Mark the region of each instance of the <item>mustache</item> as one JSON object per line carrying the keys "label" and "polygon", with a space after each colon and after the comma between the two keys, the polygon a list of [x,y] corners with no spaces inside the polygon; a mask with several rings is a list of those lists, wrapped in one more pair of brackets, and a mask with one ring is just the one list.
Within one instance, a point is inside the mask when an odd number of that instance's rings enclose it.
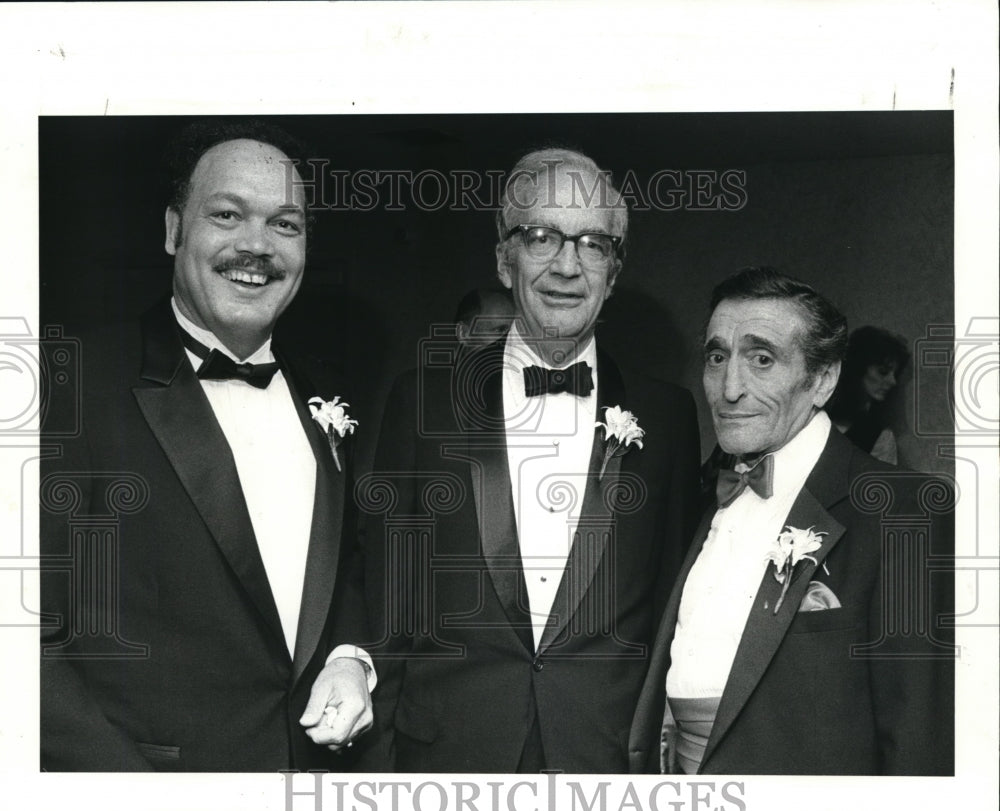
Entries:
{"label": "mustache", "polygon": [[285,278],[287,272],[276,266],[268,257],[249,254],[242,254],[235,257],[222,260],[213,265],[213,270],[219,273],[230,270],[244,270],[266,275],[272,278],[280,280]]}

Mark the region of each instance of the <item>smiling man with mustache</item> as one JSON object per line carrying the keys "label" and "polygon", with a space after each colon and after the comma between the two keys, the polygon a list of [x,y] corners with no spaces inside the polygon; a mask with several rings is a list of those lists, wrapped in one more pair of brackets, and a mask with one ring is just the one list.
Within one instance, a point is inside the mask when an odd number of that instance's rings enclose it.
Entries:
{"label": "smiling man with mustache", "polygon": [[174,301],[181,314],[201,328],[210,331],[241,361],[268,342],[277,319],[297,293],[305,266],[306,216],[298,186],[298,199],[286,199],[288,157],[274,146],[249,139],[236,139],[214,145],[202,155],[186,185],[184,202],[171,204],[166,211],[166,251],[175,257]]}
{"label": "smiling man with mustache", "polygon": [[[42,606],[57,621],[43,632],[41,692],[41,765],[49,770],[277,771],[283,769],[333,769],[347,764],[331,752],[343,750],[372,723],[370,691],[375,679],[369,658],[353,645],[367,636],[351,501],[351,441],[346,432],[335,460],[323,428],[311,418],[309,398],[351,400],[344,381],[335,371],[271,345],[272,330],[300,287],[305,265],[308,217],[300,184],[290,184],[291,158],[302,155],[292,137],[260,121],[231,121],[195,125],[181,134],[172,151],[172,197],[165,213],[166,251],[174,257],[173,296],[145,314],[140,323],[126,323],[83,337],[82,434],[43,467],[43,482],[78,492],[80,514],[103,514],[110,502],[106,482],[122,476],[144,493],[119,521],[116,550],[89,536],[69,581],[55,571],[42,577]],[[58,561],[73,549],[65,510],[42,510],[42,551]],[[92,581],[91,561],[110,560],[113,580],[105,593],[73,585]],[[53,400],[55,410],[73,405]]]}
{"label": "smiling man with mustache", "polygon": [[[397,495],[392,517],[378,512],[368,531],[370,607],[375,628],[386,636],[376,701],[379,745],[368,769],[414,772],[625,772],[628,725],[645,671],[655,618],[683,557],[697,501],[698,434],[692,397],[687,391],[618,366],[599,346],[594,334],[599,314],[621,274],[629,212],[607,173],[579,151],[548,149],[525,155],[511,171],[498,217],[497,276],[513,292],[514,324],[500,340],[458,356],[453,367],[429,364],[398,379],[386,407],[373,476]],[[453,488],[456,501],[425,520],[437,484]],[[629,445],[610,435],[620,410],[635,417]],[[407,536],[406,516],[417,524]],[[426,547],[405,538],[428,538]]]}

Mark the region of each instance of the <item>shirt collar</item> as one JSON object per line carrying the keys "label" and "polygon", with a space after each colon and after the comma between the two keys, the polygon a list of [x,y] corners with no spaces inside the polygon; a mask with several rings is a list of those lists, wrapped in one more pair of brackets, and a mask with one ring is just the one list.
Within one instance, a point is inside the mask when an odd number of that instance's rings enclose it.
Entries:
{"label": "shirt collar", "polygon": [[790,441],[773,453],[774,464],[773,493],[781,494],[799,490],[818,461],[826,444],[831,426],[830,420],[825,411],[820,410],[810,420]]}
{"label": "shirt collar", "polygon": [[270,336],[254,353],[244,359],[239,359],[210,331],[196,325],[182,313],[177,305],[175,297],[171,297],[171,306],[176,319],[180,327],[210,350],[215,349],[237,362],[244,362],[256,364],[271,362],[275,360],[274,356],[271,350],[271,340]]}
{"label": "shirt collar", "polygon": [[588,363],[594,372],[596,381],[596,341],[592,334],[579,353],[571,360],[561,365],[552,365],[540,357],[533,347],[518,329],[516,318],[507,335],[504,353],[504,369],[517,375],[521,375],[523,368],[533,365],[548,369],[555,369],[564,368],[582,361]]}

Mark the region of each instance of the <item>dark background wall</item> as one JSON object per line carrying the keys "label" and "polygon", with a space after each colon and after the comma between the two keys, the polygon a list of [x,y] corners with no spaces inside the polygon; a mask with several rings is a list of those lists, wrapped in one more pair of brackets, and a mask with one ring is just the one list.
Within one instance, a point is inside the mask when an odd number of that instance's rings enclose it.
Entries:
{"label": "dark background wall", "polygon": [[[484,179],[477,198],[490,202],[488,183],[530,148],[556,143],[580,148],[620,180],[630,173],[641,191],[658,170],[705,171],[745,171],[745,203],[737,210],[699,210],[691,193],[673,210],[632,211],[626,269],[602,316],[597,338],[623,362],[690,387],[699,403],[704,454],[714,442],[700,384],[700,334],[711,289],[722,277],[747,264],[773,264],[817,286],[846,312],[851,327],[874,323],[902,334],[912,343],[953,319],[953,170],[952,115],[947,112],[889,113],[478,115],[279,117],[272,119],[310,142],[313,154],[329,161],[328,169],[463,172]],[[321,197],[336,210],[318,210],[304,286],[280,326],[285,338],[339,360],[357,383],[354,412],[365,422],[358,439],[362,469],[369,462],[387,389],[394,374],[414,364],[432,323],[448,322],[463,292],[495,282],[493,212],[436,205],[437,183],[427,179],[421,208],[404,189],[397,210],[388,210],[389,186],[381,185],[371,211],[347,210],[329,181]],[[163,213],[166,197],[161,160],[168,139],[189,120],[181,117],[84,118],[47,117],[39,121],[41,324],[61,324],[69,335],[94,324],[135,316],[169,291],[172,264],[163,247]],[[922,469],[947,469],[948,461],[937,457],[937,441],[914,436],[914,412],[939,425],[950,420],[950,403],[940,376],[930,385],[911,369],[904,379],[897,424],[903,463]]]}

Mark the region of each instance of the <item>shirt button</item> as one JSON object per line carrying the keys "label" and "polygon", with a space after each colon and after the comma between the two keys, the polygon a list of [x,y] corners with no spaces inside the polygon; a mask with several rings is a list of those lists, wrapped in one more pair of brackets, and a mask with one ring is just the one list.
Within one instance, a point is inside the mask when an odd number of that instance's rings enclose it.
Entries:
{"label": "shirt button", "polygon": [[547,577],[541,575],[540,580],[543,583],[547,582]]}
{"label": "shirt button", "polygon": [[539,672],[543,669],[544,665],[542,658],[539,656],[533,660],[532,665],[534,671]]}

